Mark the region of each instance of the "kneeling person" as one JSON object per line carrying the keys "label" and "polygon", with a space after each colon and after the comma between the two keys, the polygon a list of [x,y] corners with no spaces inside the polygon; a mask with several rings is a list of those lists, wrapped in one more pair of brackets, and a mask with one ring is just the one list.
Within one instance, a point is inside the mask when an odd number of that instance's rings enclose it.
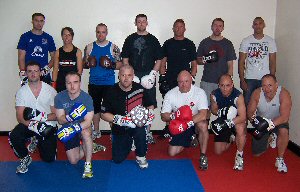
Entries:
{"label": "kneeling person", "polygon": [[37,62],[29,62],[26,68],[26,72],[28,79],[28,84],[26,84],[19,89],[16,94],[16,116],[19,124],[12,130],[9,136],[9,142],[13,149],[15,154],[20,160],[20,164],[17,168],[16,173],[25,173],[28,171],[28,167],[32,160],[25,145],[26,140],[35,135],[38,140],[38,147],[41,159],[46,162],[53,162],[56,158],[56,150],[57,146],[56,137],[56,131],[57,125],[54,106],[54,98],[57,93],[52,87],[40,80],[41,71],[40,66]]}
{"label": "kneeling person", "polygon": [[244,98],[240,91],[235,88],[232,79],[230,75],[226,74],[222,75],[219,81],[219,88],[213,91],[210,97],[211,101],[211,110],[213,114],[219,117],[215,120],[211,124],[212,131],[216,134],[214,139],[215,143],[215,153],[220,154],[227,150],[230,145],[230,138],[235,128],[236,136],[236,140],[237,150],[235,158],[235,164],[233,169],[238,170],[243,170],[243,149],[245,144],[246,138],[246,107],[244,102]]}
{"label": "kneeling person", "polygon": [[[106,121],[112,124],[112,160],[116,163],[120,163],[125,160],[130,152],[133,141],[136,147],[136,156],[137,162],[140,168],[148,168],[148,163],[146,159],[147,148],[146,135],[146,127],[151,124],[154,117],[153,113],[149,112],[154,108],[154,104],[147,93],[145,93],[145,89],[139,84],[133,82],[134,74],[133,68],[129,65],[121,66],[118,77],[119,81],[109,90],[108,90],[104,98],[101,109],[101,118]],[[145,113],[141,110],[136,111],[137,113],[133,113],[137,107],[142,106],[149,108]],[[135,114],[137,118],[145,120],[143,124],[134,123]],[[143,119],[145,115],[150,117]]]}
{"label": "kneeling person", "polygon": [[[55,98],[55,102],[56,114],[58,121],[62,126],[57,132],[58,138],[64,143],[67,156],[68,159],[71,164],[77,164],[77,162],[85,156],[85,165],[84,169],[83,178],[89,178],[93,177],[92,166],[91,162],[92,154],[92,133],[91,126],[92,120],[94,113],[93,102],[91,97],[85,92],[80,89],[81,77],[79,73],[71,71],[66,76],[66,90],[60,92]],[[83,146],[80,145],[80,141],[82,138]]]}
{"label": "kneeling person", "polygon": [[200,145],[200,168],[204,170],[208,168],[208,163],[207,156],[204,154],[206,153],[209,136],[208,129],[208,125],[206,119],[207,112],[208,108],[208,104],[206,94],[202,89],[192,85],[192,77],[189,72],[184,70],[180,72],[177,79],[178,83],[178,86],[170,90],[165,96],[161,112],[161,116],[162,120],[166,122],[171,122],[169,127],[171,134],[171,139],[169,145],[168,152],[170,156],[174,156],[181,152],[185,147],[189,147],[191,142],[191,138],[195,132],[198,133],[198,138]]}

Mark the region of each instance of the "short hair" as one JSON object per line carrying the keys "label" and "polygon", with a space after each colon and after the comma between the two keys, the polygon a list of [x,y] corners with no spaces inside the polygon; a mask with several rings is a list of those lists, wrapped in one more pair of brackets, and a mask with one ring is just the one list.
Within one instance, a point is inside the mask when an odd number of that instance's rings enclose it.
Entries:
{"label": "short hair", "polygon": [[108,28],[106,24],[102,23],[99,23],[96,27],[96,31],[97,29],[97,27],[104,27],[102,26],[106,27],[106,30]]}
{"label": "short hair", "polygon": [[127,70],[125,69],[132,70],[134,74],[134,70],[132,66],[130,65],[122,65],[119,70],[119,72],[120,74],[120,71]]}
{"label": "short hair", "polygon": [[262,20],[264,23],[264,19],[261,17],[255,17],[253,21],[253,22],[257,20]]}
{"label": "short hair", "polygon": [[211,26],[213,26],[213,25],[215,21],[219,21],[223,23],[223,28],[224,26],[224,20],[221,18],[215,18],[212,22]]}
{"label": "short hair", "polygon": [[173,25],[174,28],[175,26],[175,24],[178,23],[183,23],[181,24],[185,25],[185,23],[183,19],[176,19],[176,20]]}
{"label": "short hair", "polygon": [[61,36],[63,36],[63,31],[66,30],[70,33],[73,38],[74,36],[74,32],[72,28],[70,27],[65,27],[63,28],[62,28],[61,32]]}
{"label": "short hair", "polygon": [[74,71],[71,71],[67,73],[65,77],[65,81],[68,75],[69,76],[70,74],[70,76],[75,75],[79,77],[79,81],[81,82],[81,76],[78,72]]}
{"label": "short hair", "polygon": [[41,13],[34,13],[32,16],[32,20],[34,20],[34,17],[38,16],[42,16],[45,20],[45,16]]}
{"label": "short hair", "polygon": [[272,78],[276,83],[277,81],[277,79],[275,75],[271,74],[267,74],[263,76],[262,79],[263,80],[265,78]]}
{"label": "short hair", "polygon": [[220,76],[218,80],[219,85],[221,81],[221,80],[226,77],[230,78],[233,84],[233,80],[231,75],[227,74],[224,74]]}
{"label": "short hair", "polygon": [[135,19],[135,22],[137,22],[137,19],[143,17],[145,17],[147,21],[147,16],[144,14],[138,14]]}
{"label": "short hair", "polygon": [[26,72],[29,65],[30,66],[38,66],[40,71],[41,69],[41,67],[39,63],[35,61],[30,61],[26,63]]}

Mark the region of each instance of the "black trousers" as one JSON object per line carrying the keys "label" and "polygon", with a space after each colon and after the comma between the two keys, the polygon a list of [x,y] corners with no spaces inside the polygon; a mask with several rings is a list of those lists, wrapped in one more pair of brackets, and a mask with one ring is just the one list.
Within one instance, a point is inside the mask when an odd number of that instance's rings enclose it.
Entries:
{"label": "black trousers", "polygon": [[19,158],[23,158],[28,155],[28,151],[26,147],[26,143],[28,139],[29,138],[35,136],[38,140],[38,148],[40,156],[43,161],[50,162],[55,160],[56,158],[57,144],[57,140],[56,133],[46,138],[42,137],[34,132],[28,129],[28,127],[23,124],[19,123],[10,133],[9,136],[9,140],[10,144],[14,151],[15,155]]}

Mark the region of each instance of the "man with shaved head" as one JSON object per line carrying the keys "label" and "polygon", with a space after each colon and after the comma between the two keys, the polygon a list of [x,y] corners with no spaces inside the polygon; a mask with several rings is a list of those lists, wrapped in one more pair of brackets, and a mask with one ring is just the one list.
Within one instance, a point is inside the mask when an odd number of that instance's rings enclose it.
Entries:
{"label": "man with shaved head", "polygon": [[174,156],[183,151],[184,147],[190,147],[191,138],[194,133],[199,133],[198,138],[200,145],[200,168],[204,170],[208,169],[208,160],[206,154],[207,147],[209,135],[208,130],[208,124],[206,118],[208,108],[208,104],[206,95],[204,91],[200,88],[192,85],[192,77],[189,72],[184,70],[180,72],[177,79],[178,85],[166,93],[163,104],[161,112],[161,116],[162,120],[166,122],[171,122],[169,127],[171,135],[169,145],[168,152],[170,156]]}
{"label": "man with shaved head", "polygon": [[230,75],[225,74],[220,77],[218,84],[219,88],[213,91],[210,96],[211,104],[211,112],[219,117],[211,123],[211,127],[215,135],[214,142],[215,140],[215,153],[220,154],[227,150],[231,144],[230,137],[232,133],[235,129],[236,135],[236,142],[237,150],[235,158],[235,163],[233,169],[238,170],[243,170],[243,149],[245,144],[246,138],[246,107],[244,102],[244,98],[240,91],[235,88],[234,87],[233,81]]}

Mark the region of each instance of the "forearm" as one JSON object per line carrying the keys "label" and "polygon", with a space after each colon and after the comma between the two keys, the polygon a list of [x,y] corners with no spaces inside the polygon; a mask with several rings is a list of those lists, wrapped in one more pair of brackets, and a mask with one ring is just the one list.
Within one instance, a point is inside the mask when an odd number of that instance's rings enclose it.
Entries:
{"label": "forearm", "polygon": [[102,118],[103,120],[108,122],[111,123],[113,122],[114,116],[112,113],[100,113],[101,120]]}
{"label": "forearm", "polygon": [[161,60],[156,60],[153,70],[154,70],[158,72],[160,69],[161,64]]}
{"label": "forearm", "polygon": [[172,113],[165,112],[167,113],[162,113],[161,116],[161,120],[165,122],[169,122],[173,119],[171,119],[171,115]]}
{"label": "forearm", "polygon": [[206,120],[207,114],[208,109],[207,111],[207,109],[203,109],[199,111],[199,113],[193,116],[193,121],[195,124],[200,122]]}
{"label": "forearm", "polygon": [[191,62],[191,75],[194,77],[196,77],[197,71],[197,64],[196,60],[195,60]]}

